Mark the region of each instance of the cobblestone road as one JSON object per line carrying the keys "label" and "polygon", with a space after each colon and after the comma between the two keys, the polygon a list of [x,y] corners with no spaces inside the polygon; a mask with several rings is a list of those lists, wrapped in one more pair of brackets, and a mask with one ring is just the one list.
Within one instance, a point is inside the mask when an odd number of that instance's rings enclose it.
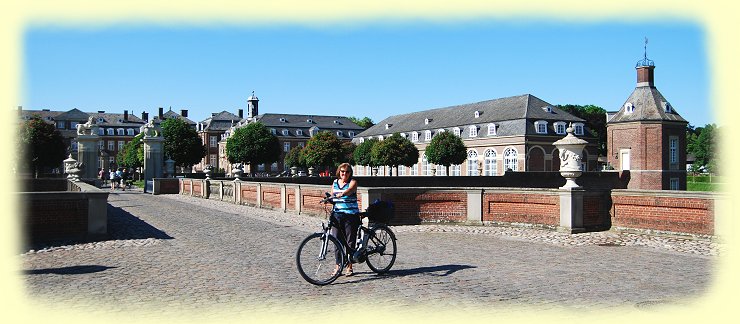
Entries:
{"label": "cobblestone road", "polygon": [[319,228],[320,218],[266,210],[176,195],[153,196],[136,192],[114,192],[109,196],[110,241],[52,247],[21,253],[22,276],[31,299],[41,301],[53,308],[123,316],[133,311],[142,316],[215,316],[300,312],[301,316],[326,314],[336,304],[369,305],[393,313],[432,310],[505,314],[532,309],[540,311],[565,311],[579,314],[609,310],[647,311],[689,305],[710,288],[718,246],[712,242],[631,234],[597,233],[570,235],[535,229],[433,225],[392,227],[397,234],[399,251],[397,260],[389,275],[375,275],[364,265],[357,266],[354,277],[341,276],[333,285],[318,288],[303,281],[294,265],[294,252],[302,238]]}

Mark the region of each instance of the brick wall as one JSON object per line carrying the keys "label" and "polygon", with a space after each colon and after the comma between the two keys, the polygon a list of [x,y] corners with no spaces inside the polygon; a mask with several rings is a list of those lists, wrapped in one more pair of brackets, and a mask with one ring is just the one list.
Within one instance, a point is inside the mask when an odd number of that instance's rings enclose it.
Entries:
{"label": "brick wall", "polygon": [[261,198],[262,202],[262,206],[273,209],[281,209],[281,187],[275,186],[270,186],[263,184],[261,187],[261,192],[262,196]]}
{"label": "brick wall", "polygon": [[556,191],[549,190],[534,192],[516,192],[496,190],[486,190],[483,195],[482,221],[486,222],[507,223],[524,223],[542,225],[556,227],[559,223],[559,197]]}
{"label": "brick wall", "polygon": [[412,224],[440,222],[465,222],[467,219],[467,193],[463,191],[438,191],[416,190],[413,192],[395,192],[391,191],[382,193],[382,200],[392,201],[395,207],[395,216],[390,222],[390,224]]}
{"label": "brick wall", "polygon": [[622,229],[632,229],[704,235],[714,235],[714,197],[710,194],[700,193],[635,190],[616,190],[612,192],[612,204],[610,212],[612,220],[612,226]]}
{"label": "brick wall", "polygon": [[88,199],[82,195],[75,195],[57,194],[52,197],[50,196],[33,195],[24,203],[26,207],[26,217],[24,217],[24,227],[27,234],[29,242],[49,241],[63,239],[81,239],[85,237],[87,233],[88,221]]}
{"label": "brick wall", "polygon": [[240,193],[241,199],[242,204],[249,205],[257,205],[257,185],[255,184],[241,183]]}
{"label": "brick wall", "polygon": [[202,197],[202,193],[203,183],[200,181],[193,181],[192,184],[192,190],[191,195],[197,197]]}

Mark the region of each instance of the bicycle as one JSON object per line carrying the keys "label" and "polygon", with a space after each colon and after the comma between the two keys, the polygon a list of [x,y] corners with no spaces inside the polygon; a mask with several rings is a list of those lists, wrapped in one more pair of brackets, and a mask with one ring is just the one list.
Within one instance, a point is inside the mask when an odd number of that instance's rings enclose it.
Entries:
{"label": "bicycle", "polygon": [[[350,248],[346,241],[343,229],[339,227],[335,218],[330,216],[327,206],[334,203],[335,198],[326,193],[326,197],[319,202],[324,204],[324,209],[328,219],[328,224],[322,223],[322,231],[310,235],[301,242],[296,253],[296,262],[299,273],[307,282],[321,286],[329,284],[338,278],[348,262],[357,263],[365,262],[372,271],[379,274],[387,273],[395,262],[397,250],[395,235],[388,226],[384,224],[393,215],[392,203],[377,201],[369,206],[366,211],[360,213],[360,217],[368,217],[368,228],[361,224],[358,229],[357,249]],[[331,228],[339,229],[337,237],[331,235]],[[335,271],[335,265],[339,265],[339,271]]]}

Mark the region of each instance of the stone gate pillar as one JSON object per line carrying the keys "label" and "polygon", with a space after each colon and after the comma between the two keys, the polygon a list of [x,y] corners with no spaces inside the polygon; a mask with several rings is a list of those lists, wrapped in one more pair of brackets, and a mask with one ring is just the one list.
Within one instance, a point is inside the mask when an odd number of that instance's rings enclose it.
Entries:
{"label": "stone gate pillar", "polygon": [[94,117],[91,116],[86,123],[77,125],[77,137],[78,147],[77,162],[83,162],[83,167],[81,175],[80,173],[80,178],[85,179],[95,179],[98,177],[97,168],[100,150],[99,144],[98,144],[100,137],[97,132],[99,128]]}
{"label": "stone gate pillar", "polygon": [[164,149],[164,139],[161,134],[161,130],[159,127],[155,127],[151,121],[147,124],[141,127],[141,132],[145,134],[142,139],[144,146],[143,145],[144,153],[144,177],[145,181],[150,181],[154,178],[159,178],[163,177]]}

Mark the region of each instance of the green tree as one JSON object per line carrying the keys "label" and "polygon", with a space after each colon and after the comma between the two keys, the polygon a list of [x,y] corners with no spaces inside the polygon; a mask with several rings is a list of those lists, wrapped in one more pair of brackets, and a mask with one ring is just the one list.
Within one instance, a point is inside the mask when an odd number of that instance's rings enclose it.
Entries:
{"label": "green tree", "polygon": [[365,117],[361,119],[357,119],[359,118],[352,116],[347,118],[351,120],[351,121],[359,126],[364,128],[367,129],[375,125],[373,121],[368,117]]}
{"label": "green tree", "polygon": [[606,156],[606,139],[607,135],[606,128],[606,110],[600,107],[593,105],[584,105],[586,106],[566,104],[568,105],[557,105],[556,107],[569,113],[585,120],[591,136],[597,138],[598,154],[602,156]]}
{"label": "green tree", "polygon": [[702,167],[708,168],[710,172],[716,171],[716,146],[718,127],[714,124],[709,124],[704,127],[698,127],[691,131],[691,127],[689,127],[689,132],[687,132],[687,152],[694,155],[695,159],[694,166],[692,166],[692,170],[698,170]]}
{"label": "green tree", "polygon": [[[29,162],[35,178],[45,168],[53,168],[60,167],[66,155],[66,147],[61,133],[51,124],[44,122],[39,115],[33,115],[31,119],[24,123],[20,129],[19,140],[19,149],[25,161],[19,161],[23,163]],[[89,168],[95,166],[84,166]]]}
{"label": "green tree", "polygon": [[401,137],[399,133],[394,133],[394,134],[373,146],[371,153],[373,161],[378,165],[385,165],[393,167],[397,167],[399,165],[410,167],[417,163],[419,156],[419,151],[411,141],[406,138]]}
{"label": "green tree", "polygon": [[303,161],[302,153],[303,147],[297,146],[291,149],[285,156],[284,160],[284,164],[286,168],[295,167],[301,168],[305,167],[305,161]]}
{"label": "green tree", "polygon": [[467,157],[467,151],[465,145],[459,137],[450,132],[442,132],[433,137],[425,152],[428,162],[438,165],[442,165],[446,167],[446,174],[449,175],[449,165],[455,165],[462,164]]}
{"label": "green tree", "polygon": [[135,168],[142,167],[144,162],[143,145],[142,139],[144,135],[143,133],[139,133],[130,141],[124,145],[122,151],[119,151],[116,160],[119,165],[131,168]]}
{"label": "green tree", "polygon": [[179,167],[189,167],[200,162],[202,158],[207,154],[206,149],[196,131],[183,120],[176,118],[168,118],[160,124],[164,140],[164,155],[169,158],[175,161],[175,165]]}
{"label": "green tree", "polygon": [[355,165],[354,152],[357,146],[353,143],[349,141],[342,142],[343,157],[342,161],[343,161],[350,164],[351,165]]}
{"label": "green tree", "polygon": [[372,148],[380,141],[374,137],[364,141],[358,145],[354,151],[353,156],[356,164],[366,166],[377,167],[372,158]]}
{"label": "green tree", "polygon": [[243,127],[237,128],[228,139],[226,145],[226,154],[230,163],[234,163],[239,162],[249,164],[251,172],[256,170],[255,166],[263,163],[267,165],[278,161],[281,151],[278,138],[269,131],[262,123],[257,122],[255,123],[250,123]]}
{"label": "green tree", "polygon": [[337,166],[344,161],[345,157],[341,142],[333,133],[326,131],[322,131],[317,134],[308,140],[304,149],[303,150],[303,156],[307,166],[319,167],[322,169],[327,167],[332,168]]}

